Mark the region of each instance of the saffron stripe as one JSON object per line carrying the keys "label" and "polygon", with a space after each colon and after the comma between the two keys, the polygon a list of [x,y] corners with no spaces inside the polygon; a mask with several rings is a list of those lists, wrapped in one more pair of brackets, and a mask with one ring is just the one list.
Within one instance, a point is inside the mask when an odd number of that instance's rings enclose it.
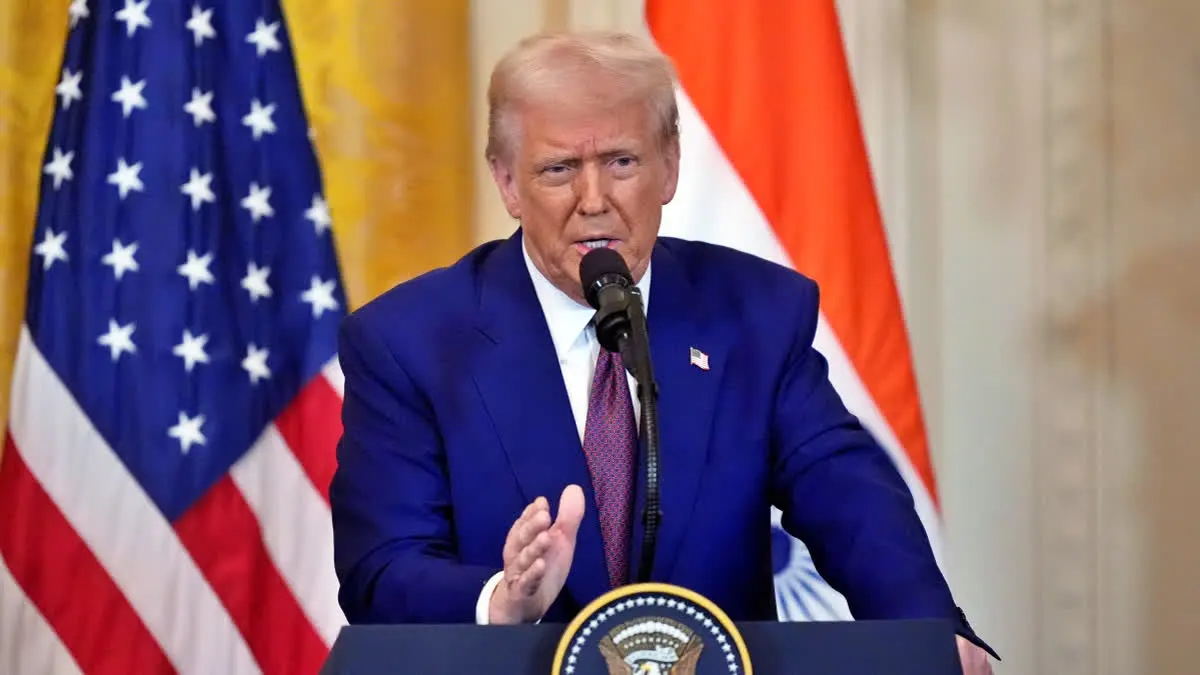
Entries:
{"label": "saffron stripe", "polygon": [[780,241],[793,267],[818,281],[822,290],[822,311],[868,391],[908,455],[935,506],[937,493],[907,336],[874,189],[833,0],[804,2],[734,3],[708,1],[647,0],[646,17],[652,36],[675,63],[681,84]]}

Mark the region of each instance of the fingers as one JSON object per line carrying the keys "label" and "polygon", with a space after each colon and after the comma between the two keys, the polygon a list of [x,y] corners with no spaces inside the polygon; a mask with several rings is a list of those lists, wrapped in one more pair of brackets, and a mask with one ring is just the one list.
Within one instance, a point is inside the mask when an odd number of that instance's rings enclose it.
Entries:
{"label": "fingers", "polygon": [[549,528],[551,524],[548,501],[543,497],[539,497],[527,506],[510,530],[505,542],[503,558],[507,567],[519,554],[528,545],[542,532]]}
{"label": "fingers", "polygon": [[[503,557],[505,562],[504,581],[514,586],[513,592],[527,596],[535,593],[547,570],[545,556],[551,543],[551,518],[548,501],[543,497],[538,497],[526,507],[510,530],[505,542]],[[569,485],[563,491],[559,502],[557,518],[552,525],[573,543],[576,537],[585,509],[585,498],[581,486]]]}
{"label": "fingers", "polygon": [[550,546],[550,533],[543,531],[527,546],[519,553],[514,563],[505,568],[505,579],[514,585],[514,591],[517,595],[527,597],[533,595],[537,590],[547,568],[545,556]]}
{"label": "fingers", "polygon": [[506,565],[519,551],[521,547],[517,542],[518,537],[528,519],[529,515],[533,512],[536,502],[530,502],[514,522],[507,535],[502,553],[503,559]]}
{"label": "fingers", "polygon": [[536,536],[534,540],[522,549],[512,563],[506,567],[506,579],[513,581],[527,570],[539,559],[545,554],[549,546],[550,539],[549,532],[543,531]]}
{"label": "fingers", "polygon": [[521,597],[531,597],[537,592],[546,574],[547,568],[547,564],[544,558],[538,557],[532,563],[518,578],[514,586],[514,591]]}

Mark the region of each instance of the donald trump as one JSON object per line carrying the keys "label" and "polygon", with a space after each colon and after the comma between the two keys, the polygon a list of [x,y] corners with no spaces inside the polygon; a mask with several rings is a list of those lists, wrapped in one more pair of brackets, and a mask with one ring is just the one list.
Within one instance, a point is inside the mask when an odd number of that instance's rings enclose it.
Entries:
{"label": "donald trump", "polygon": [[[487,160],[504,206],[519,226],[510,238],[481,245],[454,264],[400,284],[345,319],[339,355],[345,375],[344,429],[331,494],[341,604],[350,622],[467,622],[503,624],[568,620],[592,599],[633,580],[642,523],[632,515],[645,486],[638,459],[640,400],[620,354],[600,346],[580,281],[580,260],[600,246],[620,254],[643,298],[659,392],[662,522],[650,579],[691,589],[714,601],[734,620],[776,619],[770,545],[770,507],[781,509],[783,529],[805,542],[821,575],[845,596],[856,619],[944,617],[958,624],[960,652],[966,673],[990,673],[986,652],[957,605],[937,564],[905,483],[881,448],[844,406],[829,381],[825,359],[812,346],[818,316],[819,288],[802,274],[732,249],[658,236],[663,206],[674,197],[681,157],[672,67],[659,51],[628,34],[542,34],[522,41],[497,64],[490,83]],[[697,367],[692,349],[704,352],[705,367]]]}

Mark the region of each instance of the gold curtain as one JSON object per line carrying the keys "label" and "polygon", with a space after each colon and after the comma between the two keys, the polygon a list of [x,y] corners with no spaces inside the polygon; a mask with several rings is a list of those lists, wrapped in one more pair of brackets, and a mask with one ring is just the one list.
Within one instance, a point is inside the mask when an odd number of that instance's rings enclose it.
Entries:
{"label": "gold curtain", "polygon": [[[283,0],[322,170],[350,304],[356,307],[398,282],[452,261],[472,245],[473,194],[468,0]],[[25,282],[44,146],[55,104],[54,92],[66,33],[68,0],[5,0],[0,3],[0,429],[6,421],[14,349],[24,305]]]}
{"label": "gold curtain", "polygon": [[56,101],[54,91],[60,75],[59,69],[67,26],[67,0],[5,0],[0,3],[0,429],[7,422],[9,385],[16,343],[24,307],[27,268],[45,143]]}
{"label": "gold curtain", "polygon": [[468,0],[283,0],[329,199],[343,271],[352,304],[360,304],[398,282],[455,260],[473,244],[473,154]]}

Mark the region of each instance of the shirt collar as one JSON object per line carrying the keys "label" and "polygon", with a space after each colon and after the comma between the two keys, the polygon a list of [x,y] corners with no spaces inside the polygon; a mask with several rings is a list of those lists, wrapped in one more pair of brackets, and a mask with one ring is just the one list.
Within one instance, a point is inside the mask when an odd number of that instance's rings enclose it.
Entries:
{"label": "shirt collar", "polygon": [[[529,255],[524,239],[522,237],[522,253],[538,299],[547,323],[556,352],[559,356],[565,353],[583,336],[592,330],[589,324],[595,313],[593,308],[578,302],[556,287],[539,271]],[[640,281],[636,284],[642,295],[644,311],[648,312],[651,265],[648,265],[645,273]]]}

